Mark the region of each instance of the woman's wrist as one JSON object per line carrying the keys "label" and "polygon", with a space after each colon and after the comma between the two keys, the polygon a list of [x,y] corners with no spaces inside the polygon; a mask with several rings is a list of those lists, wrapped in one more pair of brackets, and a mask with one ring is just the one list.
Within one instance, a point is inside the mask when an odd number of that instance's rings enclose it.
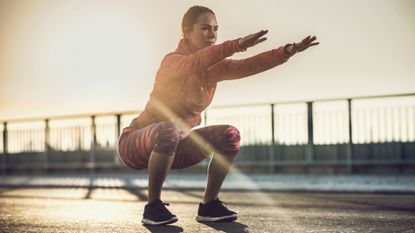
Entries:
{"label": "woman's wrist", "polygon": [[246,48],[245,47],[241,45],[241,39],[243,38],[239,38],[238,40],[238,44],[237,42],[239,49],[240,47],[241,51],[245,51],[248,49]]}
{"label": "woman's wrist", "polygon": [[288,44],[284,47],[284,51],[287,55],[291,56],[295,54],[296,53],[295,48],[295,43],[291,43],[293,44]]}

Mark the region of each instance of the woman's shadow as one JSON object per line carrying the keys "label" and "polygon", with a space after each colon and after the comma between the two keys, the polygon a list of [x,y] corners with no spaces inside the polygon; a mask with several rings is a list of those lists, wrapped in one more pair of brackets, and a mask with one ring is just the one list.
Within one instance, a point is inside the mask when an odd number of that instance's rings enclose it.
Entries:
{"label": "woman's shadow", "polygon": [[[238,233],[249,232],[248,227],[247,225],[241,223],[235,222],[199,222],[216,230],[217,231],[228,233]],[[161,226],[145,226],[150,232],[155,233],[179,233],[184,231],[185,230],[181,227],[176,226],[172,225],[165,225]]]}
{"label": "woman's shadow", "polygon": [[155,233],[178,233],[183,232],[183,228],[181,227],[176,226],[172,225],[168,225],[154,226],[149,226],[145,225],[145,226],[150,232]]}
{"label": "woman's shadow", "polygon": [[249,232],[248,226],[244,224],[236,222],[199,222],[206,225],[216,230],[217,231],[229,233],[236,233]]}

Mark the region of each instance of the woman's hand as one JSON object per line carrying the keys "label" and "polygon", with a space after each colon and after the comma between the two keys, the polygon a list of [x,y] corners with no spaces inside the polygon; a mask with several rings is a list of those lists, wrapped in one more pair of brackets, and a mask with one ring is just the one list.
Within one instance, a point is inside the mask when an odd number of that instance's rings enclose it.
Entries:
{"label": "woman's hand", "polygon": [[301,52],[311,47],[319,44],[319,42],[313,42],[317,39],[316,38],[314,35],[313,37],[309,36],[305,38],[300,42],[298,43],[289,44],[291,45],[286,46],[285,51],[291,55],[292,55],[298,52]]}
{"label": "woman's hand", "polygon": [[269,31],[267,30],[262,30],[258,32],[244,37],[239,39],[239,46],[243,48],[244,49],[246,49],[253,46],[266,40],[267,38],[265,37],[261,38]]}

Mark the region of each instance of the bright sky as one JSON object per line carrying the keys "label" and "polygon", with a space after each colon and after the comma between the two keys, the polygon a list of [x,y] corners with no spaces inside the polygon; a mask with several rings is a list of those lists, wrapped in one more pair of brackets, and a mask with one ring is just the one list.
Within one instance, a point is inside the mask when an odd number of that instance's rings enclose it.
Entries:
{"label": "bright sky", "polygon": [[293,57],[284,65],[246,79],[220,83],[212,105],[236,104],[338,97],[364,96],[415,92],[415,1],[411,0],[280,0],[276,1],[258,0],[254,2],[249,0],[206,1],[124,0],[68,0],[64,1],[46,0],[0,0],[0,119],[72,114],[138,110],[143,108],[151,91],[156,72],[163,56],[176,48],[182,15],[191,5],[198,4],[207,6],[216,12],[219,28],[219,42],[240,37],[264,29],[269,29],[267,41],[244,53],[237,54],[237,58],[247,57],[291,42],[298,41],[310,34],[316,35],[321,44]]}

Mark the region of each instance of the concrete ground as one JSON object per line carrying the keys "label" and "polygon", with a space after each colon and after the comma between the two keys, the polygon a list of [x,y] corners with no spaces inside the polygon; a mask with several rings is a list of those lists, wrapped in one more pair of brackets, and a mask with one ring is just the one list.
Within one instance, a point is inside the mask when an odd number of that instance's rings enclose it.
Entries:
{"label": "concrete ground", "polygon": [[157,227],[148,227],[141,225],[140,220],[147,197],[145,189],[126,187],[107,188],[62,186],[58,187],[23,187],[12,186],[0,188],[0,226],[1,232],[195,232],[199,233],[208,232],[357,232],[415,232],[415,193],[395,194],[341,192],[310,192],[300,191],[292,192],[258,191],[253,190],[237,191],[233,190],[223,191],[220,196],[230,209],[237,211],[239,215],[237,222],[204,224],[195,221],[198,204],[203,194],[202,190],[178,189],[172,189],[164,191],[162,197],[163,201],[170,203],[169,209],[178,216],[179,221],[173,225]]}

